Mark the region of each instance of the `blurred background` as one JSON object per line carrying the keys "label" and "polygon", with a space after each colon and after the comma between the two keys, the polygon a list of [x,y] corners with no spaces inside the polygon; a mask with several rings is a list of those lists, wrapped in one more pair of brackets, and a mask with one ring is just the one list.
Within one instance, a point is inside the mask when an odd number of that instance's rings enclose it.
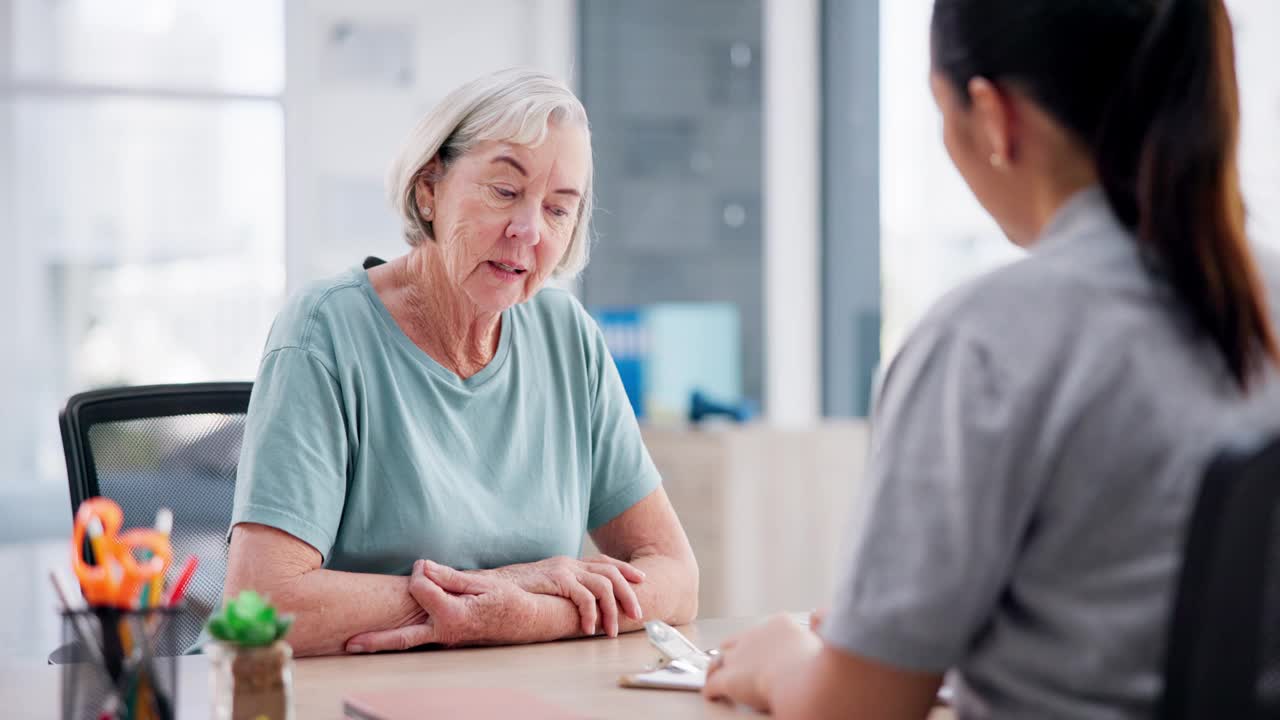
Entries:
{"label": "blurred background", "polygon": [[[383,174],[411,126],[450,89],[482,72],[514,65],[533,65],[567,79],[583,98],[593,125],[598,194],[597,243],[590,268],[570,285],[603,324],[652,449],[704,566],[704,616],[816,605],[830,581],[828,551],[844,533],[865,446],[865,417],[878,370],[929,304],[959,281],[1019,256],[973,199],[947,159],[927,81],[929,0],[218,0],[0,0],[0,249],[8,271],[0,286],[0,560],[7,556],[36,603],[45,603],[40,563],[63,562],[71,514],[56,414],[71,393],[112,385],[252,379],[271,319],[288,293],[372,255],[391,257],[405,251],[383,191]],[[1228,0],[1235,21],[1244,121],[1242,159],[1252,238],[1260,245],[1280,245],[1280,1]],[[53,627],[0,627],[0,648],[31,658],[48,651]],[[689,414],[709,407],[754,420],[701,433],[688,429]],[[751,570],[769,557],[770,574]]]}

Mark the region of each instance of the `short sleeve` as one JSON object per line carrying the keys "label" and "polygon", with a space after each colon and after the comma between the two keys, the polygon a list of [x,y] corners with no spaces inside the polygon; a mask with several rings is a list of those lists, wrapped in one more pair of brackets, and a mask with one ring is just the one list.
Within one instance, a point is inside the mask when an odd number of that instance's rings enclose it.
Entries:
{"label": "short sleeve", "polygon": [[982,344],[956,331],[935,326],[922,328],[899,353],[884,380],[876,406],[861,517],[855,522],[852,541],[823,631],[826,641],[846,651],[904,669],[941,672],[958,663],[994,612],[1031,517],[1037,491],[1019,471],[1020,438],[1016,395],[1008,378]]}
{"label": "short sleeve", "polygon": [[235,498],[231,524],[250,522],[271,526],[295,536],[315,548],[326,559],[335,539],[345,501],[348,454],[345,415],[338,383],[323,362],[311,352],[294,346],[271,350],[263,359],[251,397],[237,475]]}
{"label": "short sleeve", "polygon": [[591,321],[589,364],[593,380],[591,412],[591,488],[587,528],[593,530],[607,523],[652,493],[661,483],[661,478],[644,444],[634,412],[627,397],[619,374],[598,327]]}

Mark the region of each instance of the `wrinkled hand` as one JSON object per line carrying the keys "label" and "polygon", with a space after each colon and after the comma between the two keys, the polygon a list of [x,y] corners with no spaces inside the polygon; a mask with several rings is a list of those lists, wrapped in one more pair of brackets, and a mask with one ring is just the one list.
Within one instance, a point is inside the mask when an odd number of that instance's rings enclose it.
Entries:
{"label": "wrinkled hand", "polygon": [[822,642],[815,633],[786,616],[779,614],[765,623],[726,641],[720,646],[720,654],[708,668],[707,680],[702,692],[705,697],[712,700],[725,700],[746,705],[763,712],[769,712],[769,697],[774,681],[778,674],[812,658],[821,650]]}
{"label": "wrinkled hand", "polygon": [[628,563],[602,554],[581,560],[560,556],[532,563],[508,566],[480,573],[509,579],[526,592],[563,597],[573,602],[578,610],[584,635],[595,635],[598,628],[613,638],[619,631],[619,609],[634,621],[642,618],[642,610],[632,584],[643,582],[644,572]]}
{"label": "wrinkled hand", "polygon": [[497,577],[462,572],[427,560],[420,560],[414,563],[408,590],[425,612],[424,621],[394,629],[362,633],[349,639],[346,645],[346,652],[354,653],[404,650],[426,644],[435,643],[451,646],[492,644],[516,641],[511,635],[512,629],[526,626],[533,611],[530,595],[510,581]]}

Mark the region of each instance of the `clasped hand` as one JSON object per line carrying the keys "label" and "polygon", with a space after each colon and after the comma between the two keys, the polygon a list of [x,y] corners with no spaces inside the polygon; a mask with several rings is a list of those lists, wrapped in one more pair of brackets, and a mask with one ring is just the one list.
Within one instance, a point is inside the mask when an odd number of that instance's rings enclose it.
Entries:
{"label": "clasped hand", "polygon": [[490,570],[463,572],[425,559],[414,563],[407,590],[423,610],[398,628],[361,633],[347,640],[346,651],[355,653],[401,650],[432,643],[450,646],[515,643],[529,640],[517,634],[534,626],[539,619],[537,595],[559,596],[572,601],[579,612],[580,629],[586,636],[602,631],[612,637],[619,633],[620,612],[637,621],[643,614],[632,584],[643,582],[645,573],[630,564],[601,554],[582,560],[560,557]]}

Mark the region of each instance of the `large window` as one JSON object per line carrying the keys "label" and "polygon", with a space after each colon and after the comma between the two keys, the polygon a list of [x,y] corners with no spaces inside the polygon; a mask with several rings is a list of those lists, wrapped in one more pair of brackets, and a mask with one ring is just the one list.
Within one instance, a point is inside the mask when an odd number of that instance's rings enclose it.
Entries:
{"label": "large window", "polygon": [[252,378],[261,344],[284,289],[284,171],[283,167],[284,12],[281,0],[112,0],[0,0],[0,192],[0,251],[9,262],[0,326],[7,348],[0,356],[4,426],[0,450],[0,496],[33,493],[65,496],[63,461],[55,414],[69,394],[96,386]]}
{"label": "large window", "polygon": [[[887,358],[918,318],[939,296],[966,278],[1020,256],[977,203],[949,161],[941,140],[941,121],[927,86],[929,56],[928,35],[932,0],[895,0],[881,3],[881,122],[882,244],[885,322],[883,340]],[[1280,75],[1274,71],[1280,61],[1274,38],[1280,31],[1280,4],[1274,0],[1227,0],[1235,24],[1242,111],[1241,171],[1250,212],[1249,232],[1256,243],[1280,248],[1280,141],[1275,130],[1280,127]]]}
{"label": "large window", "polygon": [[1275,71],[1280,65],[1280,52],[1275,43],[1280,30],[1280,3],[1275,0],[1228,0],[1236,32],[1238,69],[1241,92],[1242,129],[1241,146],[1241,172],[1249,213],[1249,232],[1255,243],[1280,249],[1280,92],[1280,75]]}

